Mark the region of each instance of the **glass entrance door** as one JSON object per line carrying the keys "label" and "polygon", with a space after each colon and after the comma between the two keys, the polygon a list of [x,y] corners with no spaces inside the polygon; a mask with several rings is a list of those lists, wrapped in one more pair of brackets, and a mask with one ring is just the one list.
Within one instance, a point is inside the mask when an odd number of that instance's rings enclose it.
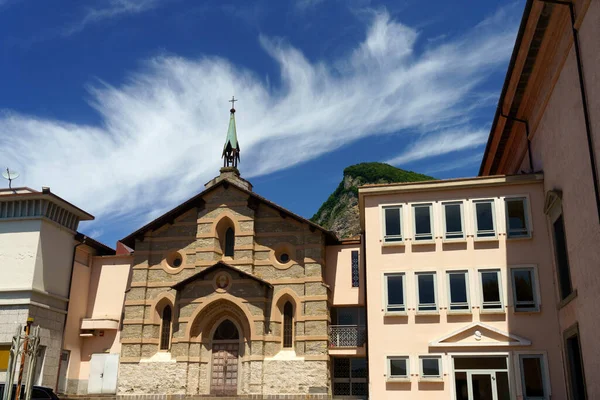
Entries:
{"label": "glass entrance door", "polygon": [[484,372],[480,373],[468,372],[468,376],[469,392],[470,393],[469,400],[497,400],[495,382],[495,373],[486,373]]}

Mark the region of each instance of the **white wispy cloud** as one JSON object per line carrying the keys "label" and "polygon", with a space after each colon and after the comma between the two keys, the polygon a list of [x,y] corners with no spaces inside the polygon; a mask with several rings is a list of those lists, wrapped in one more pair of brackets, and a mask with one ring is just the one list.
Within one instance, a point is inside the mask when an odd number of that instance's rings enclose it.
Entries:
{"label": "white wispy cloud", "polygon": [[388,163],[396,165],[412,162],[423,159],[459,151],[474,148],[486,143],[489,131],[483,129],[472,131],[465,127],[463,129],[439,132],[424,136],[418,139],[409,146],[399,155],[387,161]]}
{"label": "white wispy cloud", "polygon": [[484,142],[486,134],[484,130],[470,128],[468,115],[478,106],[477,87],[490,73],[507,62],[514,42],[517,20],[486,21],[464,35],[428,48],[422,53],[416,53],[415,45],[420,39],[416,31],[380,11],[375,13],[364,39],[344,58],[328,62],[309,62],[302,52],[280,38],[260,37],[263,48],[279,64],[281,85],[276,87],[242,66],[232,64],[223,58],[206,56],[196,60],[164,55],[150,60],[123,85],[97,84],[90,88],[93,106],[104,120],[98,127],[40,118],[7,111],[0,115],[0,162],[22,172],[21,183],[34,187],[49,185],[53,191],[96,215],[104,223],[125,214],[139,218],[136,224],[155,216],[201,190],[203,184],[216,174],[221,163],[219,157],[228,119],[228,98],[233,94],[240,98],[236,118],[242,149],[241,173],[247,178],[277,171],[312,159],[359,139],[375,135],[397,135],[399,145],[412,137],[405,134],[408,129],[428,132],[392,162],[401,163],[447,152],[449,148],[468,148]]}
{"label": "white wispy cloud", "polygon": [[138,14],[157,7],[162,0],[104,0],[103,7],[87,8],[82,17],[77,21],[64,28],[62,32],[63,36],[68,36],[83,30],[87,25],[109,19],[126,15]]}

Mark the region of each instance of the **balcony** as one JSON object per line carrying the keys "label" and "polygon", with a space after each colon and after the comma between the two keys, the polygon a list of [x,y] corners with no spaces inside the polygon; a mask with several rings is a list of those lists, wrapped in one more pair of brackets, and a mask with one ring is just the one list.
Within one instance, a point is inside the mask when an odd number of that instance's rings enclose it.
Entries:
{"label": "balcony", "polygon": [[366,339],[366,328],[362,325],[330,325],[329,330],[329,349],[357,348],[364,346]]}

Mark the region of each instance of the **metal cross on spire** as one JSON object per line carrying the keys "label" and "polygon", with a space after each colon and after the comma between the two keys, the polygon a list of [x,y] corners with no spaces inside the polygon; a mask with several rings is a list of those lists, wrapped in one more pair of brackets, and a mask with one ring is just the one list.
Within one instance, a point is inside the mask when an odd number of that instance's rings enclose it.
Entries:
{"label": "metal cross on spire", "polygon": [[232,103],[232,105],[231,112],[235,112],[235,105],[234,103],[240,100],[235,99],[233,95],[232,98],[232,99],[228,101]]}

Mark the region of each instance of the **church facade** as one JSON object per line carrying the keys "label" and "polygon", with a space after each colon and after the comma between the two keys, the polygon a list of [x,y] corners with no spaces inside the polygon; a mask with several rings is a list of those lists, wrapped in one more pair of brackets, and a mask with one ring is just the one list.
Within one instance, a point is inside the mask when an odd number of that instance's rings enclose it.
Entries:
{"label": "church facade", "polygon": [[203,192],[122,240],[124,244],[134,249],[131,284],[125,298],[119,373],[118,394],[259,395],[282,394],[304,394],[313,399],[330,395],[330,371],[328,349],[328,329],[329,319],[328,288],[324,275],[325,245],[337,243],[335,235],[255,194],[250,183],[241,178],[236,167],[239,154],[232,108],[228,138],[224,151],[225,165],[219,176],[207,184]]}

